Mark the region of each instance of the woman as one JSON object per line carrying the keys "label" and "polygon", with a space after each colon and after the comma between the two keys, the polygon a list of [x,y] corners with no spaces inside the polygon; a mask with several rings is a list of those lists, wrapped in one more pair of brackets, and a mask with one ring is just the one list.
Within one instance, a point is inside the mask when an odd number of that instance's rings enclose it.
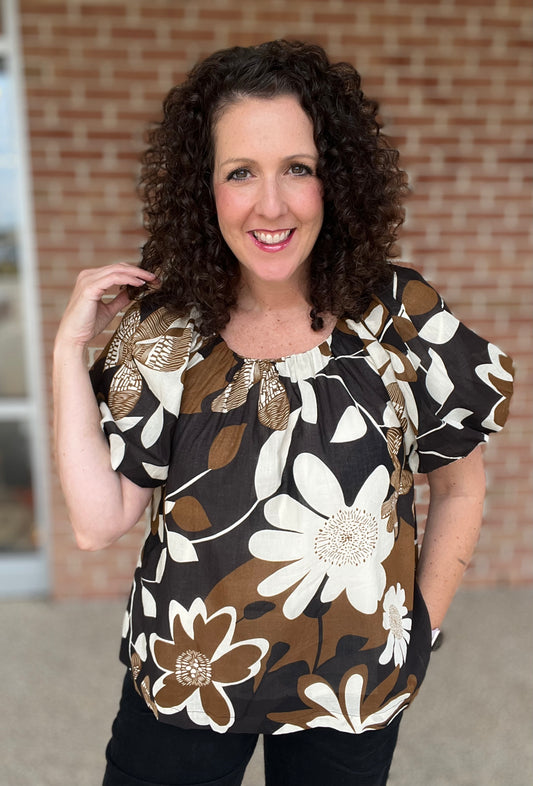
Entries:
{"label": "woman", "polygon": [[[141,267],[120,264],[81,273],[59,329],[55,351],[56,441],[61,478],[79,547],[96,550],[113,542],[134,525],[151,499],[152,523],[135,574],[123,632],[121,657],[128,669],[108,755],[105,784],[239,784],[259,733],[264,733],[267,784],[385,784],[402,713],[420,687],[431,647],[478,539],[485,485],[480,444],[505,421],[512,384],[509,358],[453,318],[438,294],[414,271],[390,264],[406,186],[397,156],[381,135],[374,104],[361,93],[359,75],[347,64],[331,65],[320,47],[283,41],[217,52],[199,65],[165,100],[163,121],[152,130],[142,178],[148,236]],[[428,472],[431,501],[422,552],[417,558],[412,472]],[[84,348],[130,300],[135,299],[88,379]],[[104,305],[101,297],[118,285],[121,293]]]}

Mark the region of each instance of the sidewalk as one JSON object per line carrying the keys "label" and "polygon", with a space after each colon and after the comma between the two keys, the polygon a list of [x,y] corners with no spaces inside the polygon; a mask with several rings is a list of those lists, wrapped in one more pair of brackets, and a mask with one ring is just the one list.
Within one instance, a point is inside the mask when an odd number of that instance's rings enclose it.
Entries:
{"label": "sidewalk", "polygon": [[[388,786],[529,786],[533,781],[533,588],[465,591],[458,595],[444,626],[445,640],[442,648],[433,654],[430,669],[420,694],[402,722],[400,739]],[[1,786],[100,786],[103,771],[104,751],[117,704],[123,670],[117,658],[124,603],[119,601],[56,602],[27,601],[0,603],[2,699],[0,738],[2,742]],[[245,776],[244,786],[263,786],[262,765],[258,749]]]}

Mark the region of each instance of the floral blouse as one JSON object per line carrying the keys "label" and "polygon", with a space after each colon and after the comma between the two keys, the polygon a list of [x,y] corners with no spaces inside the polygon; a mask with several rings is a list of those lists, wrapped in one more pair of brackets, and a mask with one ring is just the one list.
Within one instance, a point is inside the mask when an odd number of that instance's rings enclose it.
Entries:
{"label": "floral blouse", "polygon": [[512,386],[512,364],[504,353],[469,330],[450,313],[440,296],[415,271],[395,266],[393,282],[371,304],[363,320],[340,319],[327,340],[309,351],[275,360],[244,359],[231,351],[220,336],[205,339],[197,331],[194,314],[185,317],[143,301],[133,304],[91,373],[114,468],[142,487],[153,487],[150,527],[141,552],[124,621],[121,659],[130,667],[136,688],[159,720],[185,728],[209,727],[218,732],[284,733],[322,726],[356,734],[386,725],[409,704],[423,680],[430,654],[430,622],[416,583],[417,538],[413,494],[413,472],[427,472],[465,455],[505,423]]}

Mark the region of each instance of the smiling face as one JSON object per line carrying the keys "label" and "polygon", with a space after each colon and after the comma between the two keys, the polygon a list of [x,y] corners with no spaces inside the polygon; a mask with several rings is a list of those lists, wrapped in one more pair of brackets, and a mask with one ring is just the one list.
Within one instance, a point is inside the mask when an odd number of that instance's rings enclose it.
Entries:
{"label": "smiling face", "polygon": [[214,127],[215,155],[213,185],[219,226],[225,241],[239,261],[244,282],[251,286],[261,282],[295,284],[303,290],[308,278],[308,261],[323,222],[323,204],[321,183],[316,174],[318,154],[314,141],[312,123],[294,96],[279,96],[271,99],[243,98],[225,109]]}

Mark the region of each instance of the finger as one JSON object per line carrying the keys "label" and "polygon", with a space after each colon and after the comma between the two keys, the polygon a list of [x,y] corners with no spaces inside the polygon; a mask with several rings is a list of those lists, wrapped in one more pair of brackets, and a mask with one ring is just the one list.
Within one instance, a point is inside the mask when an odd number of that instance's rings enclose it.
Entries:
{"label": "finger", "polygon": [[117,314],[128,305],[131,300],[126,290],[121,290],[115,298],[106,305],[110,313],[113,317]]}
{"label": "finger", "polygon": [[157,277],[150,271],[144,270],[132,265],[122,263],[118,263],[113,265],[97,268],[88,269],[81,272],[78,277],[78,288],[86,291],[91,294],[91,297],[99,299],[105,291],[115,286],[125,286],[129,285],[138,287],[156,281]]}

